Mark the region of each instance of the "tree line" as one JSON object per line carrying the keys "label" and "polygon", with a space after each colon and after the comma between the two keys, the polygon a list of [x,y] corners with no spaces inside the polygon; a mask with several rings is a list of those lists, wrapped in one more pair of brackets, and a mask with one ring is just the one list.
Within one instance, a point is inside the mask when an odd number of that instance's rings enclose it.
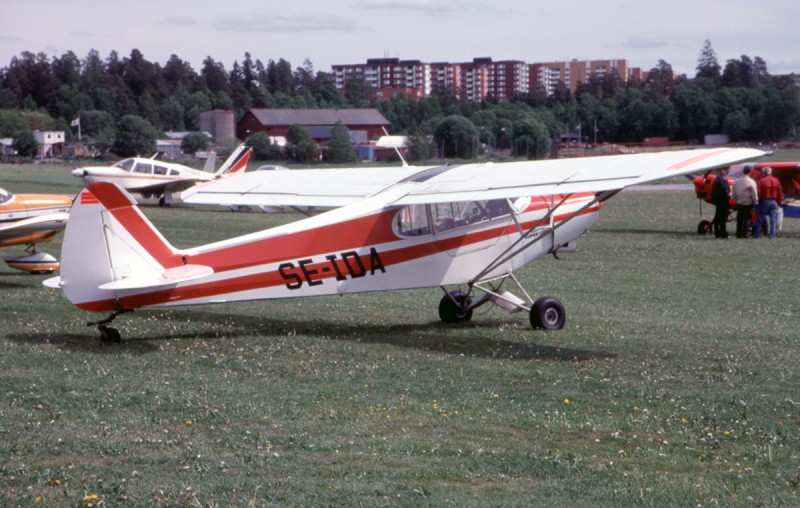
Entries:
{"label": "tree line", "polygon": [[[796,126],[800,120],[800,95],[792,76],[770,76],[765,60],[744,55],[720,64],[710,42],[706,40],[697,60],[695,77],[675,76],[669,63],[661,60],[648,72],[646,80],[624,80],[613,72],[591,78],[572,93],[562,82],[551,95],[536,89],[501,102],[489,96],[482,102],[461,101],[458,89],[438,89],[421,100],[402,95],[380,100],[366,83],[356,78],[348,80],[343,91],[336,90],[331,73],[315,71],[309,59],[296,69],[284,59],[263,63],[248,53],[228,71],[223,64],[207,56],[198,72],[175,54],[164,65],[149,61],[135,48],[127,58],[113,51],[104,59],[93,49],[83,60],[70,51],[57,58],[25,51],[0,70],[0,137],[29,138],[33,130],[64,130],[71,139],[78,133],[69,124],[80,116],[83,139],[101,151],[111,150],[121,155],[141,147],[127,146],[121,138],[145,131],[144,139],[166,131],[200,131],[200,112],[212,109],[234,110],[237,121],[248,108],[328,108],[375,107],[390,121],[393,134],[409,135],[408,155],[413,160],[441,157],[473,158],[487,148],[506,150],[516,157],[541,158],[548,155],[552,142],[566,132],[578,132],[590,142],[607,143],[639,142],[648,137],[663,137],[691,143],[702,142],[704,134],[726,133],[733,142],[779,141],[796,138]],[[319,155],[311,149],[304,135],[293,132],[293,153],[312,160]],[[258,157],[273,158],[281,155],[260,138],[248,141],[259,147]]]}

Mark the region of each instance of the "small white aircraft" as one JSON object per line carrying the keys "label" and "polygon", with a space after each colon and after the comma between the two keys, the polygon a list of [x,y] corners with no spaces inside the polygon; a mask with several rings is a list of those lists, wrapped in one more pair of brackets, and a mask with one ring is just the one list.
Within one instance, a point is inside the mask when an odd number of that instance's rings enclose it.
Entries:
{"label": "small white aircraft", "polygon": [[109,167],[84,167],[73,170],[71,174],[82,179],[83,183],[87,185],[96,182],[112,182],[129,191],[143,195],[145,198],[158,197],[160,206],[173,204],[173,194],[182,191],[200,182],[206,182],[245,170],[253,149],[242,144],[234,151],[218,170],[214,173],[215,153],[211,152],[203,170],[198,170],[179,164],[158,161],[153,158],[145,158],[137,157],[125,159]]}
{"label": "small white aircraft", "polygon": [[[474,164],[432,167],[374,168],[253,172],[197,186],[183,194],[183,201],[223,204],[314,206],[339,207],[318,215],[267,230],[188,249],[176,249],[154,228],[129,194],[111,183],[92,183],[76,198],[64,236],[60,276],[46,280],[45,285],[61,289],[69,300],[82,310],[112,312],[106,319],[88,324],[98,327],[102,339],[119,341],[120,333],[108,325],[120,314],[140,308],[341,294],[439,286],[445,291],[437,310],[444,323],[468,322],[475,308],[490,301],[509,312],[526,311],[534,328],[558,329],[564,326],[566,315],[562,302],[550,296],[533,300],[518,283],[512,271],[543,255],[574,251],[575,241],[595,224],[603,202],[624,187],[678,175],[701,172],[762,156],[762,151],[740,148],[718,148],[642,154],[524,162]],[[501,287],[508,279],[521,291],[523,299]]]}

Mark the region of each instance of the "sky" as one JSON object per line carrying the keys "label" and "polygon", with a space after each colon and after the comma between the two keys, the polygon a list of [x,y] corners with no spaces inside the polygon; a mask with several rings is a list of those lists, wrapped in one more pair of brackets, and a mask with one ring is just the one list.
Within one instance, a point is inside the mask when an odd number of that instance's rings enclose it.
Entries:
{"label": "sky", "polygon": [[491,57],[494,61],[519,60],[529,63],[573,60],[627,59],[629,66],[650,70],[663,59],[678,73],[693,77],[705,41],[709,40],[721,66],[744,55],[765,59],[770,74],[800,73],[800,0],[569,0],[564,2],[531,0],[325,0],[246,0],[140,0],[133,2],[98,0],[41,0],[32,4],[26,0],[3,0],[0,6],[0,69],[24,52],[59,57],[70,51],[83,60],[93,48],[104,61],[113,50],[123,59],[137,48],[148,61],[164,64],[175,54],[199,73],[207,56],[229,69],[249,52],[253,61],[286,60],[296,69],[308,58],[315,71],[331,72],[331,65],[365,63],[368,58],[395,58],[428,62],[468,62],[477,57]]}

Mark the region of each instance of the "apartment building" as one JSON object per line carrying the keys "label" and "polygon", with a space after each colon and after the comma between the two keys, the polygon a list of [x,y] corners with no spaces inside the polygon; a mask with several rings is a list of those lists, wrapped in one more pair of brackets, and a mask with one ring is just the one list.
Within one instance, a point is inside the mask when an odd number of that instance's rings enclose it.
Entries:
{"label": "apartment building", "polygon": [[336,88],[343,91],[348,80],[355,77],[361,79],[375,90],[377,96],[387,98],[399,93],[410,95],[419,98],[429,95],[431,91],[431,77],[430,64],[424,63],[418,60],[408,60],[402,61],[397,58],[383,58],[379,59],[368,59],[366,64],[338,65],[333,65],[333,71]]}
{"label": "apartment building", "polygon": [[509,100],[516,94],[523,94],[540,88],[550,96],[561,82],[574,93],[579,83],[586,83],[593,76],[602,76],[615,71],[623,82],[637,72],[641,75],[641,69],[629,69],[627,60],[623,59],[537,63],[531,64],[516,60],[494,61],[488,57],[480,57],[464,63],[424,63],[418,60],[402,61],[396,58],[368,59],[366,64],[334,65],[333,70],[336,88],[343,91],[348,80],[354,78],[362,79],[375,90],[377,96],[387,98],[399,93],[420,98],[428,95],[434,91],[446,91],[461,99],[480,101],[490,98],[502,101]]}
{"label": "apartment building", "polygon": [[529,82],[531,90],[542,89],[549,95],[553,93],[559,83],[563,83],[573,94],[580,83],[587,83],[591,77],[601,77],[611,72],[616,72],[622,81],[627,81],[629,74],[628,60],[622,59],[615,59],[613,60],[574,60],[567,62],[562,61],[558,62],[534,63],[529,66]]}

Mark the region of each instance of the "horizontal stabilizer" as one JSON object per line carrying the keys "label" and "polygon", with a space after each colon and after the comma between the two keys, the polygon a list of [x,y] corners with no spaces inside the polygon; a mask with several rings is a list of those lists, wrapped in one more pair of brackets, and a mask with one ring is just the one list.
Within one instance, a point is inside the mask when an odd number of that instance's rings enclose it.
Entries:
{"label": "horizontal stabilizer", "polygon": [[183,282],[204,278],[213,274],[214,270],[208,266],[188,264],[172,268],[166,269],[162,272],[161,277],[127,277],[99,285],[98,288],[104,290],[115,290],[138,289],[156,288],[173,285]]}

